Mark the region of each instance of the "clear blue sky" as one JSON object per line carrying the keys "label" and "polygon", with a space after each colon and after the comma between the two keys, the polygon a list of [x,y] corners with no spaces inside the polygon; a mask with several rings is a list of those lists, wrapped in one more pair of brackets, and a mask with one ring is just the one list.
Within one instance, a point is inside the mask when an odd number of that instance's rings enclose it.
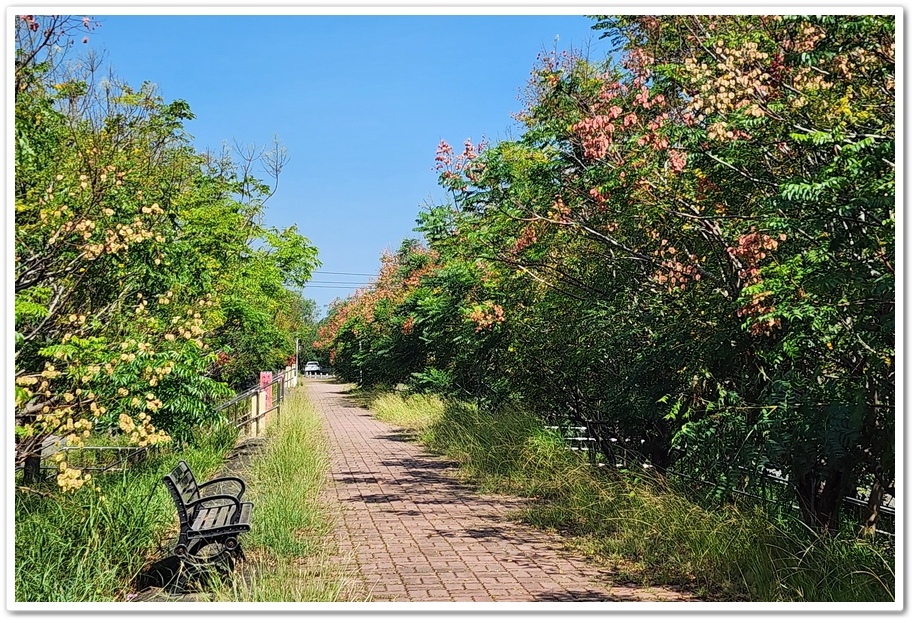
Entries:
{"label": "clear blue sky", "polygon": [[157,84],[165,100],[184,99],[197,117],[186,126],[199,149],[219,149],[224,142],[269,144],[275,136],[286,146],[290,160],[267,211],[266,222],[280,228],[294,223],[318,248],[322,266],[303,294],[318,303],[320,316],[332,299],[349,295],[356,286],[330,282],[366,283],[378,271],[380,254],[412,235],[422,205],[444,200],[433,166],[437,145],[442,138],[459,149],[465,139],[498,141],[519,133],[511,114],[524,108],[520,97],[539,52],[550,48],[588,50],[594,59],[605,56],[609,44],[590,28],[594,21],[579,15],[339,15],[93,15],[102,24],[80,48],[106,51],[106,64],[135,87],[145,80]]}

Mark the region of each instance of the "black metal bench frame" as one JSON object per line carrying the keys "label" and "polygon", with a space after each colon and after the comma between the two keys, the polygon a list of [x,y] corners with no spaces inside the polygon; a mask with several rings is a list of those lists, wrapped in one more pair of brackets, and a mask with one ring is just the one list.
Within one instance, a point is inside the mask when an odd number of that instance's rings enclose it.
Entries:
{"label": "black metal bench frame", "polygon": [[[241,555],[239,539],[241,534],[250,530],[250,516],[254,504],[241,500],[246,487],[240,478],[230,476],[218,478],[199,484],[185,461],[181,460],[171,472],[162,478],[175,504],[180,524],[180,533],[173,552],[181,559],[199,562],[207,562],[220,558],[225,554]],[[213,486],[227,483],[234,485],[239,489],[234,494],[221,491],[206,495],[202,491]],[[198,556],[203,548],[216,543],[219,551],[201,560]]]}

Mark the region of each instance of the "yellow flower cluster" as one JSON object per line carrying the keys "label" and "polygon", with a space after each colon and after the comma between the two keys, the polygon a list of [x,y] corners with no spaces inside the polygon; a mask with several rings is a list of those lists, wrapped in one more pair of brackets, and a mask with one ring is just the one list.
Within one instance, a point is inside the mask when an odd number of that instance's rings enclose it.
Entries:
{"label": "yellow flower cluster", "polygon": [[687,77],[699,90],[692,103],[693,108],[704,116],[715,113],[726,114],[746,108],[749,114],[760,117],[765,113],[758,100],[767,95],[770,89],[768,83],[771,76],[761,68],[760,63],[768,58],[768,54],[758,49],[755,42],[746,42],[736,49],[727,48],[722,40],[716,43],[714,50],[719,60],[713,67],[692,57],[685,59],[684,67]]}
{"label": "yellow flower cluster", "polygon": [[[172,328],[163,335],[164,339],[168,341],[175,341],[178,337],[192,341],[200,348],[207,348],[207,345],[203,342],[202,337],[206,332],[205,326],[205,320],[200,312],[194,310],[208,308],[216,305],[210,294],[197,301],[195,306],[187,309],[184,316],[178,315],[171,317]],[[164,299],[168,302],[171,292],[167,292],[160,300]]]}
{"label": "yellow flower cluster", "polygon": [[798,35],[784,42],[786,49],[798,52],[809,52],[814,50],[818,42],[826,37],[825,31],[813,25],[806,25]]}
{"label": "yellow flower cluster", "polygon": [[56,369],[54,365],[49,362],[45,362],[45,368],[41,374],[41,376],[47,379],[53,379],[61,375],[62,373]]}
{"label": "yellow flower cluster", "polygon": [[[831,88],[834,84],[824,79],[823,75],[810,67],[803,67],[792,77],[792,86],[797,92],[810,94],[817,91]],[[804,95],[795,95],[789,99],[792,106],[798,108],[807,104],[809,99]]]}
{"label": "yellow flower cluster", "polygon": [[[57,479],[57,483],[61,490],[65,492],[74,491],[80,488],[91,480],[91,474],[84,474],[79,470],[68,466],[66,461],[61,460],[58,466],[59,472]],[[57,456],[63,457],[63,454]]]}
{"label": "yellow flower cluster", "polygon": [[84,240],[88,240],[92,235],[96,227],[96,223],[90,219],[82,219],[73,224],[73,231],[81,235]]}
{"label": "yellow flower cluster", "polygon": [[102,182],[107,182],[110,174],[114,174],[115,184],[117,186],[121,186],[127,171],[118,171],[115,164],[105,166],[99,177]]}
{"label": "yellow flower cluster", "polygon": [[[69,205],[59,205],[61,206],[44,208],[39,211],[39,218],[42,223],[47,223],[48,220],[53,218],[59,220],[63,218],[64,214],[70,211]],[[40,197],[37,202],[41,206],[46,205],[49,201],[53,199],[53,193],[49,193],[46,197]],[[68,233],[72,228],[72,223],[68,222]]]}
{"label": "yellow flower cluster", "polygon": [[119,417],[119,426],[121,430],[130,435],[130,442],[141,447],[167,442],[171,440],[170,436],[162,431],[157,431],[151,422],[151,416],[145,412],[141,412],[136,420],[125,413],[121,413]]}
{"label": "yellow flower cluster", "polygon": [[[105,244],[93,245],[108,253],[116,253],[127,248],[133,244],[139,243],[156,236],[140,218],[135,218],[130,224],[118,224],[113,228],[105,231]],[[106,214],[111,210],[109,209]]]}
{"label": "yellow flower cluster", "polygon": [[[85,418],[74,420],[72,416],[74,410],[70,407],[50,410],[36,415],[34,426],[28,426],[30,434],[42,432],[53,432],[64,437],[68,445],[75,446],[82,446],[84,438],[89,437],[93,426],[91,422]],[[94,415],[100,415],[99,409],[105,410],[95,405]]]}

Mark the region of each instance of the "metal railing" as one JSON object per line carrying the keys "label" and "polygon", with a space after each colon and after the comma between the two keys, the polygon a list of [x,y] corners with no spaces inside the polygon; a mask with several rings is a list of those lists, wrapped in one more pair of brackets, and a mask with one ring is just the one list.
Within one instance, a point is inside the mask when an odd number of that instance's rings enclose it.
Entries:
{"label": "metal railing", "polygon": [[291,366],[283,370],[271,373],[269,379],[263,376],[260,383],[240,393],[217,407],[217,411],[221,412],[228,422],[250,437],[263,436],[271,417],[279,417],[281,405],[285,398],[288,387],[295,387],[298,383],[299,372]]}
{"label": "metal railing", "polygon": [[[123,471],[145,459],[153,452],[159,450],[154,446],[71,446],[67,445],[65,439],[55,435],[50,435],[46,440],[41,449],[41,463],[38,468],[40,472],[59,472],[58,464],[51,458],[63,452],[67,465],[78,469],[84,472],[99,473]],[[23,465],[16,465],[15,471],[23,471]]]}
{"label": "metal railing", "polygon": [[[283,370],[271,373],[270,382],[247,389],[214,408],[222,414],[226,421],[238,428],[245,436],[262,436],[266,430],[268,421],[275,414],[279,417],[280,406],[285,398],[287,388],[298,385],[298,373],[292,366]],[[57,463],[51,460],[56,454],[65,453],[66,464],[82,471],[95,473],[124,471],[158,450],[153,446],[68,446],[63,438],[51,435],[44,443],[41,450],[42,462],[39,468],[42,472],[58,471]],[[24,467],[18,464],[15,469],[20,472]]]}
{"label": "metal railing", "polygon": [[[569,450],[587,452],[589,463],[600,467],[607,467],[606,460],[599,448],[597,439],[589,435],[587,427],[570,425],[562,426],[544,426],[548,430],[555,430],[562,434]],[[615,453],[615,469],[623,468],[635,461],[645,468],[654,467],[649,459],[640,453],[619,443],[617,439],[611,437],[610,444],[620,453]],[[894,496],[887,495],[878,509],[879,515],[884,515],[893,526],[895,517]],[[791,484],[788,478],[779,474],[763,471],[759,476],[772,483],[788,488]],[[778,504],[778,500],[768,498],[739,489],[730,488],[731,493],[770,504]],[[669,469],[664,470],[667,474],[716,488],[718,484]],[[869,507],[867,501],[858,497],[846,496],[842,500],[844,507],[852,506],[861,509]],[[895,533],[876,529],[877,533],[894,539]],[[798,511],[798,505],[794,502],[788,502],[788,506]]]}

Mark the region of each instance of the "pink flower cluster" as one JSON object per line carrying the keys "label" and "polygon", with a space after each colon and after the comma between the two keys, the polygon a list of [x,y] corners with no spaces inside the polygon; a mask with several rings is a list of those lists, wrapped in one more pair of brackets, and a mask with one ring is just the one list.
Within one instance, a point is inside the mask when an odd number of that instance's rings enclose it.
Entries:
{"label": "pink flower cluster", "polygon": [[779,318],[762,319],[761,316],[772,312],[776,309],[771,305],[764,304],[764,300],[772,293],[767,292],[764,292],[753,295],[750,302],[737,310],[738,317],[744,317],[757,318],[751,324],[749,330],[751,334],[755,336],[764,335],[769,335],[773,330],[781,326],[781,322]]}
{"label": "pink flower cluster", "polygon": [[522,233],[516,241],[512,249],[511,254],[516,255],[533,244],[537,241],[537,236],[532,226],[528,224],[522,232]]}
{"label": "pink flower cluster", "polygon": [[674,246],[667,246],[668,240],[664,238],[661,242],[661,247],[655,254],[664,257],[665,255],[672,256],[668,259],[663,259],[660,264],[660,268],[653,274],[652,280],[665,286],[669,292],[676,290],[684,291],[689,283],[701,280],[701,276],[697,261],[697,257],[693,254],[688,254],[689,263],[684,263],[676,259],[677,251]]}
{"label": "pink flower cluster", "polygon": [[623,111],[619,106],[611,106],[607,114],[597,115],[583,119],[574,125],[572,129],[581,142],[584,155],[587,159],[596,160],[603,159],[611,145],[615,126],[613,122]]}
{"label": "pink flower cluster", "polygon": [[635,77],[634,83],[639,83],[644,81],[648,75],[650,67],[655,61],[654,57],[645,49],[640,47],[634,47],[624,58],[622,64],[628,69],[632,71]]}
{"label": "pink flower cluster", "polygon": [[501,323],[505,320],[503,308],[500,305],[489,302],[483,304],[475,305],[468,315],[468,319],[472,321],[476,324],[475,332],[479,332]]}
{"label": "pink flower cluster", "polygon": [[608,199],[607,195],[603,194],[598,188],[593,188],[589,190],[589,194],[596,203],[597,203],[598,207],[602,209],[606,207]]}
{"label": "pink flower cluster", "polygon": [[[464,176],[473,183],[478,180],[481,167],[474,162],[487,146],[486,141],[481,141],[476,147],[469,138],[465,141],[463,153],[456,156],[453,149],[445,140],[441,140],[437,148],[434,169],[440,172],[440,178],[444,181],[459,180]],[[467,185],[462,183],[461,190],[467,190]]]}
{"label": "pink flower cluster", "polygon": [[644,84],[640,89],[640,92],[636,95],[634,99],[636,103],[642,105],[642,108],[649,109],[654,105],[664,106],[666,99],[663,94],[658,94],[651,98],[649,90]]}
{"label": "pink flower cluster", "polygon": [[405,336],[411,334],[415,325],[415,320],[413,316],[408,316],[402,324],[402,332]]}
{"label": "pink flower cluster", "polygon": [[[739,278],[748,280],[746,285],[752,285],[760,282],[758,264],[767,257],[767,251],[775,251],[778,247],[779,243],[776,239],[752,229],[750,233],[743,235],[739,237],[737,246],[729,246],[726,250],[729,255],[740,261],[743,267],[739,272]],[[784,233],[779,235],[779,241],[787,240]]]}
{"label": "pink flower cluster", "polygon": [[[753,229],[750,233],[743,235],[739,237],[737,246],[730,246],[726,249],[730,256],[739,261],[742,267],[738,274],[739,278],[745,281],[745,287],[761,283],[762,279],[760,275],[759,263],[767,257],[767,252],[775,251],[780,243],[776,239]],[[780,328],[780,321],[777,317],[764,320],[761,317],[774,311],[774,307],[764,302],[773,293],[767,292],[761,292],[752,295],[751,300],[737,310],[737,316],[758,319],[750,324],[750,334],[755,335],[768,335],[776,328]],[[779,241],[786,241],[786,236],[783,232],[779,237]]]}
{"label": "pink flower cluster", "polygon": [[682,172],[686,165],[686,157],[681,151],[673,150],[668,150],[668,157],[672,170],[676,172]]}
{"label": "pink flower cluster", "polygon": [[34,32],[40,28],[39,24],[33,15],[24,15],[18,17],[25,22],[30,30]]}
{"label": "pink flower cluster", "polygon": [[667,138],[658,133],[658,130],[662,128],[670,118],[669,112],[658,115],[648,122],[647,127],[648,133],[637,140],[637,145],[642,146],[648,144],[657,151],[663,150],[669,148],[669,142]]}

